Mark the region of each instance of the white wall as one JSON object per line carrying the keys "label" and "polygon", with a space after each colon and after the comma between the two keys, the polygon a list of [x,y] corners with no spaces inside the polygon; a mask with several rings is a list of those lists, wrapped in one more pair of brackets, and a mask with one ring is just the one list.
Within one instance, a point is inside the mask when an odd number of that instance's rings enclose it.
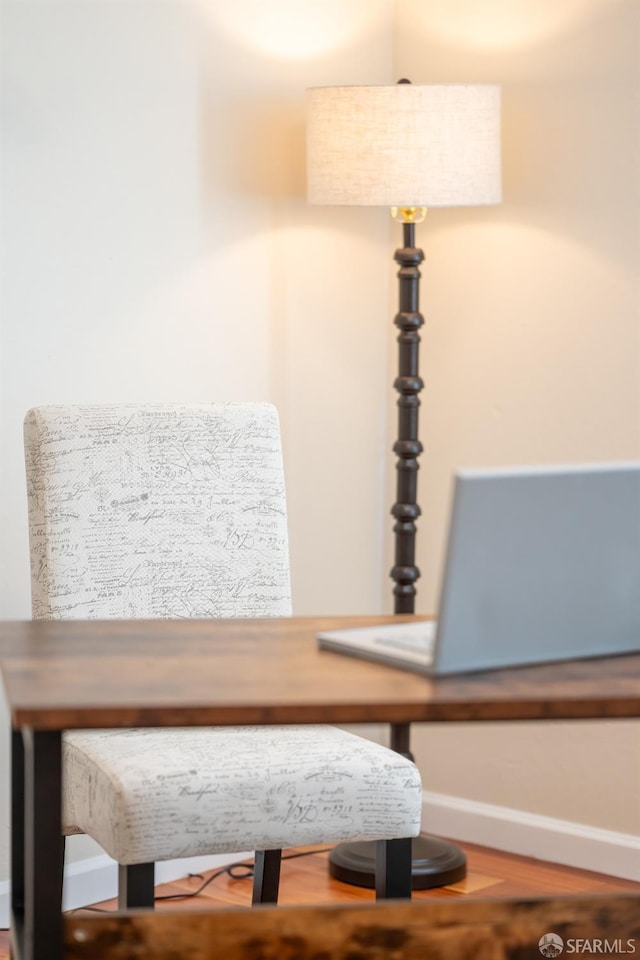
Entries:
{"label": "white wall", "polygon": [[[0,617],[21,618],[30,616],[26,515],[22,459],[22,416],[30,406],[44,403],[155,400],[269,399],[277,403],[281,412],[288,487],[296,612],[379,610],[382,582],[385,395],[389,278],[379,262],[389,233],[386,213],[316,210],[307,206],[304,191],[304,98],[306,86],[339,82],[386,82],[392,66],[392,0],[236,0],[232,3],[93,0],[11,0],[2,3],[3,131],[2,196],[3,214],[0,544]],[[8,731],[4,726],[0,756],[0,880],[7,875]]]}
{"label": "white wall", "polygon": [[[640,6],[636,0],[428,0],[398,0],[396,6],[395,71],[417,82],[499,82],[503,85],[504,204],[491,210],[433,210],[420,234],[426,257],[423,273],[423,443],[420,495],[424,510],[419,532],[420,610],[433,610],[440,576],[451,475],[456,467],[640,459]],[[426,786],[433,791],[640,836],[640,725],[630,722],[469,725],[415,730],[413,743]]]}

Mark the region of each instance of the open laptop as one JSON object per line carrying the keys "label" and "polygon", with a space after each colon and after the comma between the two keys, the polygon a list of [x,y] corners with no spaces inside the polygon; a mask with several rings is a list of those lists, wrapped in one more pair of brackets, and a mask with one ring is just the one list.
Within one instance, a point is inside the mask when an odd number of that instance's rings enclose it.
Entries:
{"label": "open laptop", "polygon": [[640,462],[576,466],[462,471],[456,475],[446,558],[437,620],[319,633],[318,646],[424,673],[439,675],[640,651]]}

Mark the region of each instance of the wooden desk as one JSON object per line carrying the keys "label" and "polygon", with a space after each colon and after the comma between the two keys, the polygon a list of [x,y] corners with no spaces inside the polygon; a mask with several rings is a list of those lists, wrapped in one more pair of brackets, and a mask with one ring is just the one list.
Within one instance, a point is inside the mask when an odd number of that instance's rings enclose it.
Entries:
{"label": "wooden desk", "polygon": [[[290,723],[415,722],[525,720],[640,717],[640,654],[500,671],[436,680],[316,649],[317,630],[388,622],[398,618],[322,618],[270,620],[5,622],[0,625],[0,662],[13,726],[12,883],[14,954],[22,960],[61,960],[64,935],[69,957],[162,957],[147,939],[138,954],[130,944],[144,935],[156,939],[158,951],[167,944],[163,918],[127,916],[127,953],[116,949],[111,918],[61,919],[56,881],[61,861],[60,825],[61,731],[70,728]],[[640,916],[638,897],[607,899],[604,905],[596,899],[600,928],[609,930],[624,917]],[[412,910],[417,928],[430,930],[435,918],[419,925],[434,904],[377,906],[376,923],[386,916],[393,925],[393,910]],[[263,912],[254,910],[240,923],[246,931],[263,922]],[[187,912],[172,920],[186,931],[196,929]],[[112,944],[108,953],[97,951],[97,936]],[[288,911],[277,907],[280,932]],[[220,918],[212,920],[221,937]]]}

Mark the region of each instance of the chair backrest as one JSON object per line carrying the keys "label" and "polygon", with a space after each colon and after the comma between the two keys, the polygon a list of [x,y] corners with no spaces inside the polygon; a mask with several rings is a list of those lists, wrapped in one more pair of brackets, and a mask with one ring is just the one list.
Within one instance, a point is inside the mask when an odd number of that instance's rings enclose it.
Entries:
{"label": "chair backrest", "polygon": [[287,616],[291,608],[285,491],[278,420],[274,406],[261,403],[221,403],[205,405],[42,406],[29,411],[25,418],[25,453],[28,497],[33,617],[38,619],[185,618]]}

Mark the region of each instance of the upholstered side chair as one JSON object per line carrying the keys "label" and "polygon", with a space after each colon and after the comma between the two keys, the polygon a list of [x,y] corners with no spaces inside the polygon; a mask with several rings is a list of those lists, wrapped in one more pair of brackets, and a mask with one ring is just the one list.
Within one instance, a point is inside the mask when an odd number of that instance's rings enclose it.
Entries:
{"label": "upholstered side chair", "polygon": [[[285,491],[277,411],[269,404],[226,403],[205,405],[50,406],[31,409],[25,419],[25,453],[28,496],[33,617],[38,619],[263,617],[291,615],[291,605]],[[154,906],[154,862],[176,858],[256,850],[253,902],[277,902],[282,847],[361,840],[379,840],[378,896],[411,897],[411,838],[419,832],[422,787],[416,766],[396,752],[332,726],[287,726],[67,731],[63,741],[63,834],[88,833],[119,865],[119,908]],[[315,817],[295,816],[296,809],[313,808]],[[327,775],[336,789],[328,801],[325,787]]]}

